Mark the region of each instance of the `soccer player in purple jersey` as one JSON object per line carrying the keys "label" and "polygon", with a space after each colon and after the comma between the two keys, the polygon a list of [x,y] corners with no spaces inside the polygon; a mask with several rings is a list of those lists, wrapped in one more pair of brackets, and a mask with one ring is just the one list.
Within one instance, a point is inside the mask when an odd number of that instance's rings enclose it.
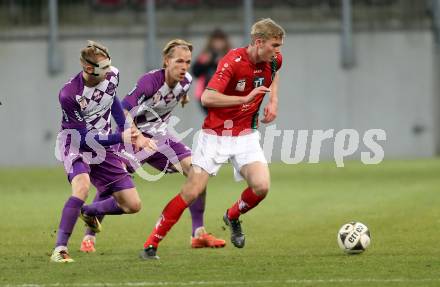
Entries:
{"label": "soccer player in purple jersey", "polygon": [[[144,137],[139,137],[137,132],[130,128],[124,129],[125,119],[121,104],[115,92],[119,82],[119,71],[111,65],[108,49],[99,43],[89,41],[88,45],[81,50],[80,60],[83,70],[63,86],[59,94],[59,99],[63,113],[61,128],[57,143],[67,176],[72,188],[72,194],[65,203],[62,213],[57,235],[57,241],[50,260],[56,262],[74,262],[67,249],[68,241],[79,215],[94,232],[100,232],[100,224],[96,217],[105,214],[113,214],[136,213],[141,209],[141,202],[130,176],[120,159],[115,153],[116,149],[113,145],[122,143],[133,144],[138,148],[146,148],[155,149],[154,142]],[[94,202],[90,205],[84,205],[91,183],[96,187],[97,193],[103,196],[107,196],[106,200]],[[111,133],[111,115],[122,132]]]}
{"label": "soccer player in purple jersey", "polygon": [[[133,171],[146,163],[159,170],[168,173],[181,172],[186,176],[190,168],[191,162],[191,150],[167,131],[167,124],[173,110],[179,102],[185,105],[188,90],[192,81],[191,75],[187,72],[191,64],[192,44],[180,39],[174,39],[167,43],[163,50],[163,69],[153,70],[143,75],[138,81],[134,89],[122,100],[122,106],[131,116],[136,126],[143,134],[139,137],[154,138],[157,142],[157,151],[152,154],[144,150],[133,156],[133,152],[122,147],[119,149],[121,157],[124,157],[129,170]],[[189,207],[192,219],[192,231],[191,244],[192,248],[215,247],[225,247],[225,240],[217,238],[205,231],[203,219],[205,207],[206,191]],[[93,231],[88,229],[81,245],[81,250],[85,252],[94,252],[95,235]]]}

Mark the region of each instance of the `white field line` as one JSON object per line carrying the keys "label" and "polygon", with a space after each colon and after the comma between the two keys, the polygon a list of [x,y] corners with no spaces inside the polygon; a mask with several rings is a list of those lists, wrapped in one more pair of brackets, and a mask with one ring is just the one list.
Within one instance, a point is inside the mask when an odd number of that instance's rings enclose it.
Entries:
{"label": "white field line", "polygon": [[290,284],[316,284],[339,283],[417,283],[440,282],[440,278],[421,278],[417,279],[403,278],[385,279],[365,278],[363,279],[298,279],[276,280],[259,280],[237,281],[190,281],[184,282],[162,281],[152,282],[154,281],[134,282],[106,283],[67,283],[35,284],[31,283],[27,284],[6,284],[0,285],[2,287],[57,287],[61,286],[80,287],[104,287],[125,286],[129,287],[146,286],[202,286],[223,285],[227,286],[234,285],[247,285]]}

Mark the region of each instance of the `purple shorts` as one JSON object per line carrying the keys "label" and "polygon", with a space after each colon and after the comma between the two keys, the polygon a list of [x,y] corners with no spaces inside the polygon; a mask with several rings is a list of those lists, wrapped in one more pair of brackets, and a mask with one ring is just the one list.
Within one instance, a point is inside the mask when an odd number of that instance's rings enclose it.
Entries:
{"label": "purple shorts", "polygon": [[97,191],[103,194],[109,194],[126,189],[134,188],[135,187],[132,179],[130,175],[123,166],[120,158],[111,150],[106,150],[106,156],[104,161],[98,164],[88,164],[80,157],[73,161],[70,170],[66,170],[69,182],[77,175],[83,173],[88,173],[92,184],[96,187]]}
{"label": "purple shorts", "polygon": [[157,152],[150,153],[144,150],[137,152],[135,155],[131,152],[126,150],[126,147],[121,143],[118,150],[122,160],[127,166],[127,170],[132,173],[142,165],[146,163],[158,170],[167,173],[174,173],[178,171],[173,166],[185,158],[191,156],[191,149],[171,135],[167,135],[162,137],[156,137],[153,139],[157,140]]}

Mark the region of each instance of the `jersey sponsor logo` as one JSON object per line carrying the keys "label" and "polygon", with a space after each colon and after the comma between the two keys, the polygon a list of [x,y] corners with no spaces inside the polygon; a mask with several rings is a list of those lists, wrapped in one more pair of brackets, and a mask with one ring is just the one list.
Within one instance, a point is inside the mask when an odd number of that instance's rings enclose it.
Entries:
{"label": "jersey sponsor logo", "polygon": [[254,70],[254,74],[261,73],[264,71],[261,69],[256,69],[258,70]]}
{"label": "jersey sponsor logo", "polygon": [[79,112],[76,110],[75,109],[74,113],[76,117],[77,120],[79,121],[83,121],[83,119]]}
{"label": "jersey sponsor logo", "polygon": [[239,56],[233,60],[236,62],[240,62],[242,57],[240,56]]}
{"label": "jersey sponsor logo", "polygon": [[255,88],[262,86],[263,86],[264,82],[264,77],[255,77],[253,81],[254,85],[254,89]]}
{"label": "jersey sponsor logo", "polygon": [[246,80],[245,79],[242,79],[238,80],[235,90],[237,91],[241,91],[241,92],[245,90],[246,82]]}

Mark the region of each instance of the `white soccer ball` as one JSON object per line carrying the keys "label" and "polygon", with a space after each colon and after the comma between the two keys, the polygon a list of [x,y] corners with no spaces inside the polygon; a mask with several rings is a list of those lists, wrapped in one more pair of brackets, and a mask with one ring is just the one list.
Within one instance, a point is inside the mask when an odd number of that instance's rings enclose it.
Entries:
{"label": "white soccer ball", "polygon": [[369,246],[371,239],[370,232],[367,226],[362,223],[358,222],[351,222],[343,225],[339,230],[337,236],[337,241],[340,248],[347,253],[351,254],[355,254],[362,253]]}

